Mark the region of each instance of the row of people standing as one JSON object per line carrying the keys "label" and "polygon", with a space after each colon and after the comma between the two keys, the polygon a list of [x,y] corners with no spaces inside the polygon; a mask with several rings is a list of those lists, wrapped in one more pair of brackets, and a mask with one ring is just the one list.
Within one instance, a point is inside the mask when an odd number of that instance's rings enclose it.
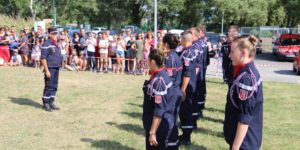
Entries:
{"label": "row of people standing", "polygon": [[[179,41],[174,35],[170,34],[165,35],[162,40],[163,50],[151,51],[149,57],[149,67],[151,71],[151,75],[150,80],[145,82],[144,87],[143,122],[146,133],[146,149],[156,148],[163,149],[178,149],[179,144],[188,145],[191,143],[190,138],[193,130],[196,129],[196,122],[199,118],[203,108],[205,96],[200,96],[206,92],[199,88],[205,85],[201,82],[205,82],[204,78],[205,70],[208,64],[207,60],[208,56],[208,50],[204,40],[205,32],[205,27],[201,26],[200,28],[193,28],[181,34],[181,45],[182,49],[176,51],[179,45]],[[178,128],[177,121],[178,115],[180,120],[180,127],[183,134],[178,137]],[[196,92],[197,87],[200,89]],[[198,91],[201,91],[200,95]]]}
{"label": "row of people standing", "polygon": [[72,40],[71,44],[76,51],[77,55],[85,54],[87,62],[86,68],[91,71],[106,72],[108,71],[108,66],[112,67],[113,72],[121,74],[125,71],[132,74],[147,74],[148,67],[147,62],[148,57],[150,50],[154,45],[153,33],[149,32],[147,35],[143,33],[139,33],[134,36],[129,29],[127,32],[123,32],[119,34],[110,35],[110,31],[100,32],[96,35],[90,31],[86,36],[85,30],[81,28],[80,33],[75,32]]}
{"label": "row of people standing", "polygon": [[[38,26],[37,31],[31,31],[30,32],[29,27],[24,27],[24,29],[19,32],[16,32],[16,29],[13,25],[12,27],[0,28],[0,40],[1,54],[0,58],[5,60],[3,65],[19,66],[17,65],[31,66],[35,66],[39,69],[40,61],[41,51],[40,47],[44,41],[48,38],[48,34],[44,32],[44,30],[40,27],[42,26]],[[4,57],[3,52],[6,52]]]}
{"label": "row of people standing", "polygon": [[[178,145],[190,145],[192,132],[197,129],[197,119],[201,118],[202,112],[204,108],[206,93],[205,75],[207,66],[209,62],[207,51],[207,45],[204,39],[205,31],[205,27],[201,26],[198,28],[192,28],[182,33],[181,38],[181,44],[182,50],[178,52],[178,42],[174,36],[170,34],[164,36],[162,42],[163,46],[163,50],[154,50],[150,52],[148,63],[151,73],[150,79],[145,81],[143,88],[144,95],[143,110],[143,125],[146,132],[146,149],[178,149]],[[224,132],[225,139],[231,150],[246,149],[259,149],[262,142],[262,116],[263,100],[262,83],[261,78],[254,64],[256,38],[252,36],[248,37],[232,37],[230,45],[232,49],[227,56],[224,63],[228,63],[226,59],[231,59],[232,71],[225,70],[233,75],[232,76],[228,85],[227,100],[225,109]],[[178,136],[178,127],[182,129],[182,135]],[[180,120],[180,126],[177,125],[177,119],[178,115]],[[234,35],[234,33],[229,33],[229,37]]]}

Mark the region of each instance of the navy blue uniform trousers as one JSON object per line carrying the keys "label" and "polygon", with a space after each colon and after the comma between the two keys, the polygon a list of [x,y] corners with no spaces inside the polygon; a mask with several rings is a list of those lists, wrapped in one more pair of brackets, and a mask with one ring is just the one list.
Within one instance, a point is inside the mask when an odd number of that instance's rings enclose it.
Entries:
{"label": "navy blue uniform trousers", "polygon": [[55,99],[56,94],[58,85],[59,73],[59,68],[49,68],[49,73],[50,71],[51,76],[52,77],[48,78],[47,79],[46,74],[44,78],[45,84],[43,95],[43,101],[44,105],[46,103],[53,103]]}
{"label": "navy blue uniform trousers", "polygon": [[181,104],[179,113],[179,117],[181,121],[181,127],[183,134],[183,136],[188,137],[191,135],[193,128],[193,120],[194,120],[192,115],[193,111],[193,105],[192,107],[193,101],[193,93],[186,93],[186,98]]}

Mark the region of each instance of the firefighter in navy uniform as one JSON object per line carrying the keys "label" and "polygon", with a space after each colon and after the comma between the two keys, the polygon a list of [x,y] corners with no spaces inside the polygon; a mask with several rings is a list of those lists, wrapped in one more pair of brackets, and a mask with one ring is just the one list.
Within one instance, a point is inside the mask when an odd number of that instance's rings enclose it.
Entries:
{"label": "firefighter in navy uniform", "polygon": [[263,92],[262,81],[259,73],[254,64],[254,59],[256,52],[256,44],[257,40],[253,35],[248,37],[239,37],[233,40],[231,47],[230,57],[234,66],[233,81],[228,91],[227,97],[227,101],[225,110],[224,131],[224,136],[226,141],[229,145],[231,150],[257,150],[261,147],[262,139],[263,117]]}
{"label": "firefighter in navy uniform", "polygon": [[229,56],[231,49],[231,41],[232,41],[234,37],[238,36],[239,31],[239,27],[235,25],[231,25],[233,26],[230,26],[228,32],[228,36],[226,42],[222,44],[222,46],[221,50],[223,62],[222,61],[223,77],[224,83],[227,83],[229,87],[230,85],[231,83],[232,85],[233,75],[233,68],[231,58],[230,60]]}
{"label": "firefighter in navy uniform", "polygon": [[43,95],[43,105],[45,110],[48,111],[59,110],[59,109],[54,103],[58,85],[59,71],[60,66],[61,68],[63,58],[61,54],[61,46],[58,42],[58,32],[56,28],[49,28],[48,31],[49,35],[49,39],[42,44],[41,49],[41,61],[44,68],[45,78],[44,77],[45,85]]}
{"label": "firefighter in navy uniform", "polygon": [[179,145],[178,140],[178,131],[177,120],[179,112],[179,108],[182,98],[180,87],[182,80],[182,68],[183,70],[182,62],[175,50],[179,43],[179,42],[175,36],[171,34],[166,34],[163,38],[163,45],[164,51],[166,54],[165,68],[168,73],[170,78],[173,83],[173,87],[174,87],[177,93],[180,93],[180,98],[177,99],[176,106],[177,109],[175,113],[175,120],[174,127],[169,139],[169,145],[175,147]]}
{"label": "firefighter in navy uniform", "polygon": [[207,45],[205,39],[205,33],[206,31],[205,26],[201,26],[198,28],[191,28],[190,30],[193,34],[193,46],[195,51],[197,55],[196,60],[196,75],[197,79],[196,84],[196,90],[194,94],[193,107],[194,107],[193,114],[193,123],[194,129],[197,129],[197,119],[201,118],[203,116],[202,109],[204,108],[205,100],[205,94],[206,90],[205,77],[206,70],[207,64],[206,66],[207,58]]}
{"label": "firefighter in navy uniform", "polygon": [[195,62],[196,54],[193,48],[192,47],[193,38],[192,37],[192,33],[189,31],[187,31],[182,33],[181,38],[181,43],[183,47],[181,58],[183,63],[182,82],[181,87],[181,91],[183,95],[183,101],[180,106],[179,116],[181,124],[181,128],[183,133],[179,136],[180,144],[189,145],[190,145],[191,141],[191,134],[194,127],[193,126],[193,119],[192,115],[193,111],[193,97],[195,92],[196,86],[196,73]]}
{"label": "firefighter in navy uniform", "polygon": [[195,60],[196,76],[196,89],[193,98],[193,105],[192,103],[193,109],[192,115],[193,119],[193,128],[196,129],[197,129],[197,121],[200,116],[202,116],[202,113],[200,112],[200,108],[198,104],[198,102],[200,98],[200,87],[199,82],[200,84],[200,78],[202,66],[203,60],[202,62],[203,56],[203,49],[200,36],[200,32],[199,32],[198,28],[193,27],[188,30],[192,33],[193,39],[193,44],[191,50],[192,48],[195,52],[196,56]]}
{"label": "firefighter in navy uniform", "polygon": [[146,150],[151,150],[155,149],[160,150],[178,150],[178,144],[169,141],[172,135],[173,128],[178,126],[174,125],[176,118],[176,112],[178,108],[178,103],[181,99],[181,95],[174,87],[169,75],[163,66],[165,58],[163,52],[159,52],[158,50],[152,50],[149,55],[149,67],[151,71],[151,75],[150,80],[145,81],[143,89],[144,94],[143,113],[143,126],[146,132]]}
{"label": "firefighter in navy uniform", "polygon": [[207,66],[209,65],[210,61],[207,43],[207,41],[205,37],[206,31],[206,27],[204,26],[199,26],[198,30],[199,30],[200,37],[198,41],[197,40],[196,45],[198,45],[199,49],[203,49],[200,52],[200,56],[197,57],[197,61],[199,65],[199,72],[197,76],[197,94],[198,94],[197,98],[197,102],[199,114],[199,118],[203,116],[202,111],[205,107],[206,97],[206,74]]}

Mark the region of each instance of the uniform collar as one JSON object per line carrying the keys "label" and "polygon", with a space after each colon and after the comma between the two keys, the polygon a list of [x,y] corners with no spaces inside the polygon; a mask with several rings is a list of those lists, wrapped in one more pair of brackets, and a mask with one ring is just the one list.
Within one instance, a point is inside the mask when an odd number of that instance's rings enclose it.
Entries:
{"label": "uniform collar", "polygon": [[182,49],[182,52],[191,48],[192,46],[193,45],[187,47],[183,47]]}
{"label": "uniform collar", "polygon": [[168,56],[172,55],[172,53],[176,53],[174,49],[172,49],[167,53],[167,57]]}
{"label": "uniform collar", "polygon": [[55,44],[56,47],[58,44],[58,42],[51,38],[50,37],[50,41],[54,44]]}
{"label": "uniform collar", "polygon": [[234,67],[234,72],[233,76],[236,77],[240,74],[242,73],[240,72],[242,72],[253,65],[254,65],[254,62],[252,61],[246,64],[244,64],[238,65]]}
{"label": "uniform collar", "polygon": [[156,74],[160,72],[166,68],[162,67],[160,68],[159,68],[155,70],[151,71],[150,80],[152,80]]}

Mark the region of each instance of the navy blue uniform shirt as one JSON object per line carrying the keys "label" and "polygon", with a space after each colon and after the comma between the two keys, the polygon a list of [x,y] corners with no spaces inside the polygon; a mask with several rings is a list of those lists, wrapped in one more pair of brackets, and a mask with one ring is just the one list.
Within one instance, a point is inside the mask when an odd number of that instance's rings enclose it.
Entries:
{"label": "navy blue uniform shirt", "polygon": [[180,87],[182,80],[182,71],[183,67],[182,62],[180,58],[177,53],[173,50],[170,51],[172,52],[169,52],[166,58],[165,64],[166,68],[167,73],[168,71],[169,76],[171,79],[175,88],[180,88]]}
{"label": "navy blue uniform shirt", "polygon": [[226,142],[230,145],[232,145],[234,141],[236,133],[238,122],[249,125],[249,127],[245,137],[241,146],[241,150],[242,149],[256,150],[260,148],[262,141],[263,116],[263,94],[262,81],[260,75],[258,71],[255,67],[253,61],[242,68],[234,79],[233,83],[228,91],[227,100],[225,111],[224,130],[224,134]]}
{"label": "navy blue uniform shirt", "polygon": [[196,64],[195,66],[196,58],[196,54],[192,46],[188,47],[184,47],[182,52],[181,57],[183,64],[183,71],[182,76],[185,77],[190,77],[190,80],[187,87],[186,92],[189,93],[194,93],[196,89]]}
{"label": "navy blue uniform shirt", "polygon": [[48,66],[48,68],[57,68],[61,67],[63,58],[61,54],[61,46],[59,44],[55,43],[50,39],[49,39],[45,41],[41,47],[41,59],[46,59]]}
{"label": "navy blue uniform shirt", "polygon": [[222,46],[221,51],[223,59],[222,66],[225,72],[225,78],[229,81],[227,82],[232,83],[233,77],[233,68],[231,58],[230,60],[229,56],[231,49],[231,43],[225,42]]}
{"label": "navy blue uniform shirt", "polygon": [[160,133],[168,133],[173,128],[175,120],[174,114],[176,110],[176,104],[177,100],[175,95],[179,92],[175,93],[175,89],[172,84],[173,84],[168,74],[165,70],[161,70],[155,74],[149,81],[145,81],[143,90],[144,92],[143,115],[143,121],[144,129],[149,133],[152,123],[153,116],[156,116],[161,118],[162,120],[160,125],[157,131],[158,135]]}
{"label": "navy blue uniform shirt", "polygon": [[196,68],[201,68],[205,65],[203,65],[204,61],[203,62],[204,57],[203,52],[204,54],[204,47],[205,49],[204,44],[205,44],[204,42],[204,38],[199,38],[193,45],[194,48],[197,56],[196,58],[196,62],[195,65],[196,63]]}

